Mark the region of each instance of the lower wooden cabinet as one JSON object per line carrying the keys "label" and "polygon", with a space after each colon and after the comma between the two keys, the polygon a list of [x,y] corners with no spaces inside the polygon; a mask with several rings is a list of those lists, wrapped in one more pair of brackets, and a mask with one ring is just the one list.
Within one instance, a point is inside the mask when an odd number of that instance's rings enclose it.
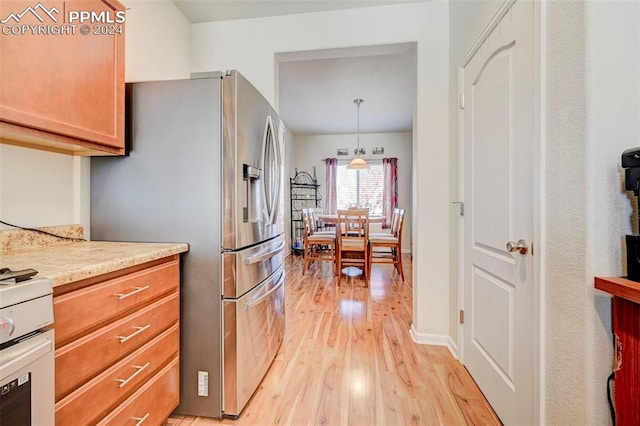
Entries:
{"label": "lower wooden cabinet", "polygon": [[613,297],[613,329],[616,341],[616,353],[619,364],[619,369],[615,375],[615,407],[618,426],[633,425],[640,425],[640,304],[618,297]]}
{"label": "lower wooden cabinet", "polygon": [[[123,270],[121,275],[102,281],[94,279],[84,287],[81,282],[73,284],[73,290],[54,295],[54,305],[56,334],[72,337],[56,342],[56,425],[93,424],[109,420],[112,424],[128,424],[119,416],[143,417],[150,412],[145,424],[161,424],[179,403],[179,368],[173,366],[178,364],[180,343],[179,324],[179,259],[175,256],[133,271]],[[94,320],[89,322],[86,316],[75,321],[73,315],[87,310],[86,303],[94,307],[89,316]],[[141,288],[146,290],[123,302],[121,295]],[[96,304],[96,293],[102,302]],[[162,420],[154,421],[158,416],[164,416]],[[144,411],[140,416],[133,412]]]}
{"label": "lower wooden cabinet", "polygon": [[179,397],[178,391],[179,385],[179,358],[176,357],[150,380],[109,415],[97,424],[102,425],[114,425],[114,426],[143,424],[162,424],[172,412],[174,408],[170,408]]}
{"label": "lower wooden cabinet", "polygon": [[[98,374],[103,370],[105,365],[110,365],[130,353],[173,324],[178,324],[179,297],[178,292],[174,292],[135,313],[98,330],[57,350],[55,359],[56,367],[56,399],[61,399],[72,390]],[[73,370],[73,374],[67,373]]]}
{"label": "lower wooden cabinet", "polygon": [[616,426],[636,426],[640,424],[640,283],[621,277],[595,277],[595,288],[604,291],[613,295],[612,312],[612,324],[614,336],[615,374],[615,391],[614,395],[616,419]]}

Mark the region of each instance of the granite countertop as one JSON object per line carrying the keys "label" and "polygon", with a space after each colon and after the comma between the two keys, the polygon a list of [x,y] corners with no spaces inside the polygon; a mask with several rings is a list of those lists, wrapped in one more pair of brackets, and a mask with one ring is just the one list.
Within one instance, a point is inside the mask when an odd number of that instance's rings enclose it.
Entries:
{"label": "granite countertop", "polygon": [[[141,243],[123,242],[77,241],[69,242],[62,240],[55,244],[48,239],[46,243],[30,241],[27,245],[14,245],[9,249],[0,250],[0,267],[6,267],[15,270],[31,268],[37,270],[39,276],[50,278],[54,287],[93,277],[188,251],[188,245],[183,243]],[[12,237],[24,238],[21,233],[29,231],[8,231],[13,233]]]}

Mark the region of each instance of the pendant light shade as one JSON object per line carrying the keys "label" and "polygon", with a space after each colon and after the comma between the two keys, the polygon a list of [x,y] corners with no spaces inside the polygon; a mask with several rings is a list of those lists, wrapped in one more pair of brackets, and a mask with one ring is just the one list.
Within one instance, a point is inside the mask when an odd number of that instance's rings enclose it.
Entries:
{"label": "pendant light shade", "polygon": [[366,170],[370,168],[366,161],[360,157],[359,132],[359,110],[360,106],[364,101],[363,99],[357,98],[353,100],[357,107],[357,143],[356,156],[350,163],[347,167],[347,169],[354,170]]}
{"label": "pendant light shade", "polygon": [[358,170],[366,170],[370,168],[370,167],[363,158],[354,158],[347,167],[347,169]]}

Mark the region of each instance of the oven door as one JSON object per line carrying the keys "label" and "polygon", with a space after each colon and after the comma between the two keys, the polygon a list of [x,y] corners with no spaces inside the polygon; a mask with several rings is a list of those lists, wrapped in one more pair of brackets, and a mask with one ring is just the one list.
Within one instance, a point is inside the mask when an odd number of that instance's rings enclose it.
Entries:
{"label": "oven door", "polygon": [[53,425],[55,421],[54,378],[54,331],[50,330],[17,340],[14,344],[5,345],[0,351],[0,425]]}
{"label": "oven door", "polygon": [[284,299],[285,295],[285,277],[283,265],[266,280],[238,299],[225,299],[223,303],[224,321],[224,417],[237,417],[258,386],[272,362],[283,340],[285,315]]}

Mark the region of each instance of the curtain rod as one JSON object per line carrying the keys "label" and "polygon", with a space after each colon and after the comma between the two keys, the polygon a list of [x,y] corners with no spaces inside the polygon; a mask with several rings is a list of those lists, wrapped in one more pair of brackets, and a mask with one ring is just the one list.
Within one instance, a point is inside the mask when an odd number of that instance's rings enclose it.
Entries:
{"label": "curtain rod", "polygon": [[[369,157],[359,157],[367,161],[381,161],[385,158],[395,158],[393,157],[375,157],[377,158]],[[335,158],[339,161],[350,161],[354,158],[342,158],[332,157]],[[319,160],[324,163],[328,158],[323,158]]]}

